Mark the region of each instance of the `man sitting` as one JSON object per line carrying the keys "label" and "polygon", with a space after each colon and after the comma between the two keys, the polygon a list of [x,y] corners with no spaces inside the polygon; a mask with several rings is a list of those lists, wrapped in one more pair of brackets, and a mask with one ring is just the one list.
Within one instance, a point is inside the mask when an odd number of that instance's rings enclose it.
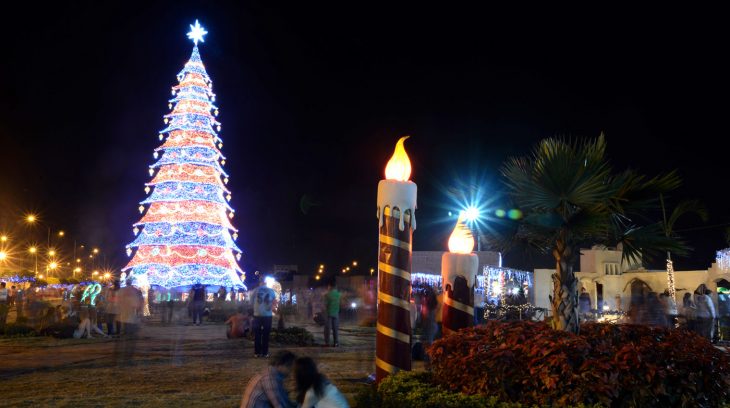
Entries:
{"label": "man sitting", "polygon": [[227,338],[231,339],[234,338],[244,338],[248,336],[251,328],[251,320],[250,316],[243,313],[243,307],[239,307],[236,314],[233,315],[224,323],[231,326],[227,330]]}
{"label": "man sitting", "polygon": [[265,369],[265,371],[254,376],[246,386],[240,408],[293,408],[297,405],[291,401],[288,396],[283,384],[284,379],[291,373],[292,367],[296,357],[293,353],[286,351],[282,351],[273,356],[270,362],[270,366]]}

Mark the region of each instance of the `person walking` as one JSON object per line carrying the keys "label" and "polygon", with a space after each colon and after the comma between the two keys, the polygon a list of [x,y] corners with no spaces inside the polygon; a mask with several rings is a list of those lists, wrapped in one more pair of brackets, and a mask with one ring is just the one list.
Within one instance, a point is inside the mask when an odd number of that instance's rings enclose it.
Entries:
{"label": "person walking", "polygon": [[117,320],[118,308],[117,295],[120,288],[120,282],[116,279],[112,286],[106,289],[104,297],[105,299],[105,315],[107,326],[107,334],[110,336],[115,335],[119,335],[121,331],[121,322]]}
{"label": "person walking", "polygon": [[115,353],[118,365],[127,365],[131,364],[135,349],[140,321],[139,317],[142,313],[143,307],[143,297],[141,291],[132,284],[131,278],[125,286],[117,291],[117,302],[118,312],[116,319],[121,323],[122,327],[123,336],[116,344],[116,348]]}
{"label": "person walking", "polygon": [[332,331],[333,341],[333,346],[338,348],[339,344],[338,339],[340,306],[341,295],[336,286],[336,282],[332,281],[328,286],[328,290],[325,294],[323,299],[324,303],[325,320],[324,331],[325,346],[329,346],[330,330]]}
{"label": "person walking", "polygon": [[288,351],[281,351],[271,359],[270,364],[263,372],[256,375],[249,381],[245,389],[241,403],[239,408],[293,408],[297,405],[291,401],[288,396],[283,384],[284,379],[290,375],[296,356],[292,353]]}
{"label": "person walking", "polygon": [[648,292],[646,300],[646,304],[648,315],[648,320],[646,323],[650,325],[657,326],[665,327],[667,326],[665,314],[665,309],[657,296],[656,292]]}
{"label": "person walking", "polygon": [[678,313],[677,305],[673,297],[670,296],[668,290],[665,290],[660,296],[660,301],[663,305],[666,317],[666,321],[668,329],[672,329],[676,327],[676,324]]}
{"label": "person walking", "polygon": [[192,301],[193,307],[192,312],[193,325],[202,325],[202,317],[205,305],[205,294],[206,296],[205,288],[199,282],[193,286],[192,292]]}
{"label": "person walking", "polygon": [[695,291],[694,300],[696,308],[697,332],[701,335],[709,340],[712,340],[714,319],[716,317],[714,305],[710,296],[706,293],[707,291],[704,287]]}
{"label": "person walking", "polygon": [[296,382],[297,396],[297,402],[301,408],[349,408],[347,401],[341,392],[322,374],[318,371],[317,366],[313,359],[309,357],[301,357],[296,360],[294,364],[294,377]]}
{"label": "person walking", "polygon": [[268,357],[269,339],[271,330],[273,315],[273,304],[276,299],[276,294],[274,290],[266,286],[264,280],[260,279],[258,287],[253,290],[251,294],[254,312],[253,325],[255,357]]}
{"label": "person walking", "polygon": [[696,326],[695,322],[696,318],[696,308],[693,302],[691,293],[688,292],[683,295],[683,314],[685,319],[686,329],[690,331],[696,331]]}

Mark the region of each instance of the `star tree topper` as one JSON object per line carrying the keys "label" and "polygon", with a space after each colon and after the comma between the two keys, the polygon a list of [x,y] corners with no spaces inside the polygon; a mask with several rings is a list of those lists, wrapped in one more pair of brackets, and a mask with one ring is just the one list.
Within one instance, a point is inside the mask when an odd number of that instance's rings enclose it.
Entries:
{"label": "star tree topper", "polygon": [[208,33],[199,23],[196,18],[195,25],[190,25],[191,31],[187,33],[188,38],[190,39],[197,45],[198,41],[204,42],[204,36]]}

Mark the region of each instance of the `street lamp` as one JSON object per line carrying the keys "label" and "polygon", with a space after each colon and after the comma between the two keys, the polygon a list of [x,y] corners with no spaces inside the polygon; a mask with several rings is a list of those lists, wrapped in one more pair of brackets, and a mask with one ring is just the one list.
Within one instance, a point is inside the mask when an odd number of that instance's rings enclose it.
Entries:
{"label": "street lamp", "polygon": [[28,250],[30,254],[34,255],[35,266],[34,269],[35,274],[37,274],[38,270],[37,265],[37,248],[34,246],[32,246],[28,248]]}
{"label": "street lamp", "polygon": [[58,236],[60,237],[64,237],[65,236],[65,232],[62,230],[58,232]]}
{"label": "street lamp", "polygon": [[56,251],[52,249],[48,251],[48,255],[52,257],[56,255]]}
{"label": "street lamp", "polygon": [[1,236],[0,237],[0,242],[6,242],[8,241],[8,237],[7,235],[3,235]]}
{"label": "street lamp", "polygon": [[354,267],[358,266],[358,262],[357,261],[353,261],[352,264],[353,268]]}
{"label": "street lamp", "polygon": [[0,251],[0,261],[2,261],[6,260],[8,255],[7,252],[3,251]]}
{"label": "street lamp", "polygon": [[36,222],[37,221],[37,217],[36,215],[31,213],[26,215],[25,220],[27,223],[32,224]]}

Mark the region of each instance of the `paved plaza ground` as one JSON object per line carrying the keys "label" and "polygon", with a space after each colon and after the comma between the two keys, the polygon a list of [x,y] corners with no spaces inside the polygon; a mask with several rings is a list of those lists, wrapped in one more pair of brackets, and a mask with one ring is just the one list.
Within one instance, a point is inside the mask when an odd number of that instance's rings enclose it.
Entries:
{"label": "paved plaza ground", "polygon": [[[116,339],[57,339],[41,337],[32,338],[0,339],[0,406],[36,407],[41,406],[179,407],[200,406],[233,407],[239,404],[244,386],[251,377],[265,367],[267,360],[253,358],[253,343],[247,340],[226,340],[224,325],[209,323],[197,327],[180,323],[168,326],[150,322],[143,327],[131,367],[116,368],[115,353]],[[284,347],[299,355],[311,356],[319,362],[322,370],[346,395],[351,402],[355,394],[365,385],[364,380],[373,369],[375,329],[346,324],[341,329],[341,348],[272,346],[271,353]],[[321,328],[314,325],[305,325],[318,341],[322,339]]]}

